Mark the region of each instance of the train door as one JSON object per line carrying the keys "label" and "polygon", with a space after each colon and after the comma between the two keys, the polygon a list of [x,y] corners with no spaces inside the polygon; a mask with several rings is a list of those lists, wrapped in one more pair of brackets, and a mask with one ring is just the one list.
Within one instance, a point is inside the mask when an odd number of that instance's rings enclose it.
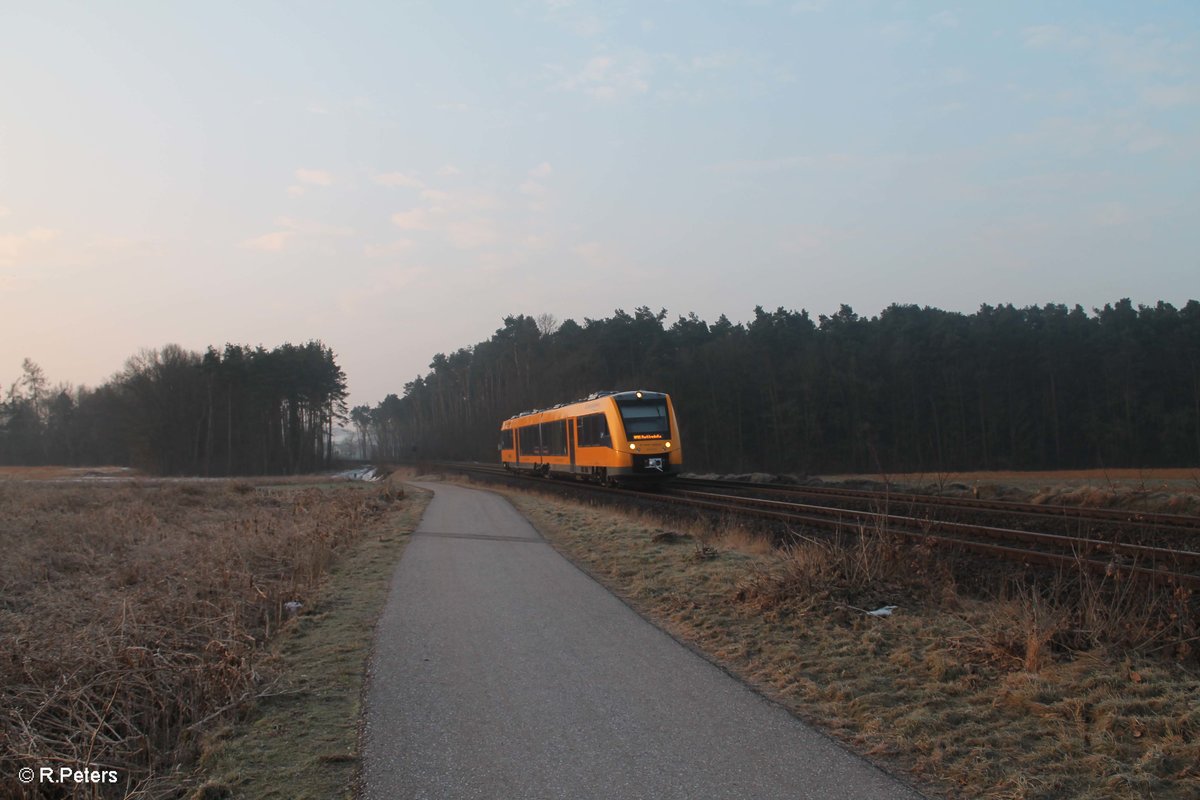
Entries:
{"label": "train door", "polygon": [[571,473],[576,473],[576,427],[577,429],[576,419],[570,418],[565,421],[567,440],[567,446]]}

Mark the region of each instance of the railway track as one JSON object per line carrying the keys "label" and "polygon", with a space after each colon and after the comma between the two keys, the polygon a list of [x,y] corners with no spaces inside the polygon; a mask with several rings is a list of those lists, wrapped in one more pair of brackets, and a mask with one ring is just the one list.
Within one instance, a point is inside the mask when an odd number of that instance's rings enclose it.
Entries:
{"label": "railway track", "polygon": [[[820,487],[782,487],[711,480],[679,479],[657,492],[607,488],[585,483],[528,478],[486,465],[442,464],[437,466],[523,486],[535,479],[540,486],[565,493],[598,495],[613,500],[672,507],[704,513],[761,520],[790,531],[815,530],[859,534],[876,531],[928,546],[951,547],[1031,564],[1082,569],[1102,574],[1134,577],[1191,588],[1200,588],[1200,552],[1186,548],[1149,545],[1122,540],[1119,536],[1099,537],[943,519],[946,509],[972,510],[970,501],[956,498],[934,498],[910,494],[876,493]],[[1099,519],[1109,524],[1151,526],[1200,537],[1200,518],[1125,511],[982,501],[976,512],[1010,515],[1026,520]],[[904,514],[889,510],[897,506],[908,509]],[[875,509],[861,507],[863,502],[876,503]],[[913,509],[924,509],[925,515],[915,516]],[[860,507],[846,507],[849,500],[857,502]],[[802,499],[823,499],[827,502],[806,502]]]}
{"label": "railway track", "polygon": [[1200,517],[1136,509],[1116,509],[935,496],[895,491],[870,491],[828,486],[786,485],[690,478],[677,478],[673,486],[699,489],[710,488],[764,495],[819,498],[831,503],[862,506],[886,504],[891,507],[922,509],[944,515],[950,511],[962,511],[973,515],[990,514],[1007,519],[1029,519],[1041,522],[1058,521],[1077,526],[1081,523],[1100,523],[1110,526],[1134,526],[1165,531],[1180,531],[1200,536]]}

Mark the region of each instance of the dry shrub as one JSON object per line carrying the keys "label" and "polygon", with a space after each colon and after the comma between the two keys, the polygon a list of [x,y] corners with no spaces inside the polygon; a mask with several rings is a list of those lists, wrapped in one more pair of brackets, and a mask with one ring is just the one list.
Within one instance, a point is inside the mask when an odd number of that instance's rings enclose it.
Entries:
{"label": "dry shrub", "polygon": [[733,550],[744,554],[760,556],[773,553],[776,548],[776,544],[768,534],[743,525],[730,523],[716,528],[709,533],[708,537],[713,544],[727,550]]}
{"label": "dry shrub", "polygon": [[353,489],[326,491],[312,488],[276,493],[246,491],[243,483],[212,483],[106,486],[0,484],[0,546],[6,555],[0,566],[0,776],[13,776],[22,767],[56,766],[119,771],[120,785],[99,789],[86,785],[58,790],[17,787],[16,797],[56,796],[179,796],[177,768],[194,757],[201,729],[244,707],[249,700],[269,690],[270,666],[265,643],[285,620],[285,602],[308,603],[334,556],[360,535],[368,519],[396,497]]}
{"label": "dry shrub", "polygon": [[787,605],[804,611],[826,601],[855,605],[868,595],[872,600],[905,582],[906,567],[905,548],[882,530],[863,528],[852,534],[840,532],[828,539],[794,536],[792,542],[781,549],[779,558],[769,565],[755,568],[738,587],[736,598],[764,610]]}
{"label": "dry shrub", "polygon": [[986,622],[983,638],[988,655],[1000,662],[1002,666],[1036,672],[1049,660],[1051,642],[1057,642],[1068,629],[1070,614],[1059,602],[1060,592],[1042,590],[1020,578],[1013,582],[992,606],[992,612]]}
{"label": "dry shrub", "polygon": [[1099,576],[1082,570],[1074,575],[1061,572],[1051,579],[1036,584],[1023,576],[1009,582],[996,602],[982,632],[987,652],[1010,667],[1036,672],[1053,659],[1054,653],[1074,653],[1115,648],[1143,654],[1166,654],[1185,661],[1194,656],[1200,618],[1192,591],[1181,587],[1165,586],[1117,575]]}

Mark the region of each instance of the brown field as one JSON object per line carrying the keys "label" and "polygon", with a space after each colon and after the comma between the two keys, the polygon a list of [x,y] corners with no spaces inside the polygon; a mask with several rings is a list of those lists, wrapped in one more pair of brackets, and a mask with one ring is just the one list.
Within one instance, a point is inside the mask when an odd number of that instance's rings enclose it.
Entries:
{"label": "brown field", "polygon": [[[850,533],[840,544],[798,539],[793,547],[779,551],[753,533],[735,528],[683,527],[655,518],[503,489],[556,547],[658,625],[786,707],[935,796],[981,798],[1200,798],[1200,668],[1195,600],[1187,593],[1156,592],[1076,575],[1047,577],[987,574],[928,551],[896,544],[881,532]],[[899,606],[891,616],[876,618],[863,613],[888,604]]]}
{"label": "brown field", "polygon": [[865,481],[891,484],[901,489],[945,495],[1007,500],[1032,503],[1131,508],[1157,512],[1200,515],[1200,468],[1128,469],[1061,471],[995,471],[885,474],[881,473],[824,475],[819,477],[828,482]]}
{"label": "brown field", "polygon": [[1200,494],[1200,467],[1192,468],[1148,469],[1107,469],[1048,471],[997,471],[843,474],[820,475],[822,479],[830,481],[861,480],[888,482],[917,487],[940,486],[957,483],[970,487],[989,485],[1010,486],[1033,492],[1055,487],[1078,487],[1085,486],[1136,491],[1189,491]]}
{"label": "brown field", "polygon": [[73,467],[51,466],[32,467],[24,466],[0,466],[0,481],[9,480],[41,481],[54,480],[112,478],[131,478],[138,477],[142,474],[130,468],[109,466],[99,467]]}
{"label": "brown field", "polygon": [[369,534],[334,565],[317,599],[273,641],[278,666],[273,695],[259,703],[246,717],[215,730],[207,737],[200,765],[200,786],[188,800],[215,800],[224,796],[260,800],[323,800],[353,796],[354,783],[360,776],[360,726],[366,662],[373,644],[376,622],[387,595],[395,565],[421,517],[429,495],[422,490],[407,487],[404,499],[393,506],[382,523],[371,527]]}
{"label": "brown field", "polygon": [[[189,784],[191,769],[208,733],[282,693],[278,655],[270,645],[277,633],[292,627],[318,600],[329,570],[398,507],[399,492],[390,485],[318,485],[294,480],[273,488],[268,481],[89,482],[72,480],[76,475],[40,470],[19,475],[50,480],[0,480],[0,657],[0,793],[8,797],[180,797]],[[35,789],[10,782],[21,767],[61,766],[116,771],[117,786]]]}

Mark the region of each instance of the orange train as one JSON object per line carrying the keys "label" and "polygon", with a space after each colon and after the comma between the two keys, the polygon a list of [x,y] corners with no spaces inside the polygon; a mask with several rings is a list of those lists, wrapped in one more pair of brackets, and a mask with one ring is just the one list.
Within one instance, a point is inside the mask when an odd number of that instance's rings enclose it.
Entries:
{"label": "orange train", "polygon": [[584,400],[516,415],[501,424],[500,459],[505,467],[547,475],[551,472],[606,482],[662,479],[681,472],[683,463],[677,422],[671,398],[665,393],[639,390],[633,391],[594,393]]}

